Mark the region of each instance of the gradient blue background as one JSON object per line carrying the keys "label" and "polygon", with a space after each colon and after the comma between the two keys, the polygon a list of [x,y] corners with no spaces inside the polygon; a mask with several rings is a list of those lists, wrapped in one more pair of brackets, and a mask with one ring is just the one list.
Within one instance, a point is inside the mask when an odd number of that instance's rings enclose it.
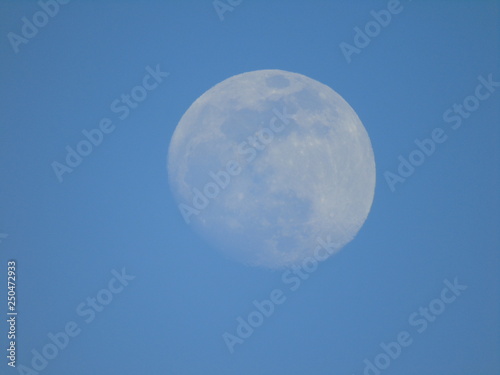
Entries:
{"label": "gradient blue background", "polygon": [[[414,341],[382,374],[500,375],[499,172],[499,89],[454,132],[442,119],[443,112],[475,91],[478,76],[491,74],[499,82],[500,1],[425,1],[402,2],[404,10],[348,65],[338,46],[342,42],[353,43],[354,27],[362,27],[371,19],[370,10],[386,9],[387,1],[244,1],[220,21],[210,1],[71,1],[15,55],[8,41],[7,32],[20,32],[22,16],[30,18],[39,8],[35,2],[2,0],[0,4],[0,232],[9,234],[0,244],[0,279],[6,279],[7,260],[18,261],[18,364],[30,365],[32,349],[40,350],[48,342],[47,333],[61,331],[67,321],[76,321],[83,330],[41,373],[56,375],[119,374],[363,374],[364,360],[380,353],[380,342],[392,341],[402,329],[411,332]],[[183,221],[168,188],[166,162],[169,141],[178,121],[193,101],[212,86],[233,75],[257,69],[280,69],[303,74],[334,88],[356,110],[371,138],[377,165],[377,184],[372,211],[358,236],[336,256],[323,263],[294,293],[281,282],[281,273],[252,268],[227,260],[200,240]],[[275,287],[284,290],[288,300],[231,355],[222,340],[223,331],[235,332],[237,316],[245,316],[253,309],[252,300],[267,298]],[[434,128],[443,126],[450,138],[392,194],[382,176],[386,170],[396,171],[398,154],[406,156],[414,149],[413,139],[428,137]],[[50,163],[64,160],[66,144],[74,147],[83,138],[81,130],[95,128],[102,117],[112,117],[117,128],[59,184]],[[158,64],[171,75],[123,122],[109,108],[111,102],[141,82],[146,66]],[[112,269],[124,268],[137,278],[88,326],[75,312],[76,306],[108,285]],[[469,288],[420,336],[408,323],[409,315],[440,295],[444,280],[456,278]],[[6,282],[0,282],[0,312],[6,312]],[[7,323],[0,324],[0,346],[5,355]],[[0,359],[0,374],[18,373]]]}

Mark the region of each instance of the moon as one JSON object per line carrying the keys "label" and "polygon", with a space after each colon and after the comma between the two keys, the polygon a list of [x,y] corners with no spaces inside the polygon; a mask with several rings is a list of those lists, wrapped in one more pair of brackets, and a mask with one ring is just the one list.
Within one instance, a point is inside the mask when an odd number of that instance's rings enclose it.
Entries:
{"label": "moon", "polygon": [[[361,121],[349,104],[331,88],[315,80],[300,74],[279,70],[257,70],[233,76],[219,83],[200,96],[183,115],[174,132],[169,146],[167,166],[170,186],[183,220],[215,248],[230,257],[247,265],[276,269],[299,265],[309,258],[323,260],[335,253],[352,240],[365,222],[373,201],[375,185],[375,161],[370,139]],[[321,249],[320,243],[329,243],[328,249]]]}

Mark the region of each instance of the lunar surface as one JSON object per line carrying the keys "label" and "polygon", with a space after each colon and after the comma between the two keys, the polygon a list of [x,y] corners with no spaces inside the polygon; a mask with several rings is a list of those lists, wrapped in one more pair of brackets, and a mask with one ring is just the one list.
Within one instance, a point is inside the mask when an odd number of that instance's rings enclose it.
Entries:
{"label": "lunar surface", "polygon": [[216,85],[199,97],[184,114],[177,126],[171,140],[168,156],[169,182],[183,220],[213,246],[232,258],[249,265],[277,269],[300,264],[306,257],[318,257],[318,243],[330,242],[329,252],[321,252],[322,258],[333,254],[353,239],[367,218],[373,201],[375,185],[375,161],[369,137],[357,114],[342,97],[326,85],[300,74],[277,70],[260,70],[233,76]]}

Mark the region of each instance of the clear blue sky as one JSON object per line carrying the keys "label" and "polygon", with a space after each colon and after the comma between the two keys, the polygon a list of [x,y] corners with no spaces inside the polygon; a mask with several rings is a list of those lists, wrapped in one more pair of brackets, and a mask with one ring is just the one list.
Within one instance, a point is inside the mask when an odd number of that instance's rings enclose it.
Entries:
{"label": "clear blue sky", "polygon": [[[32,349],[40,351],[50,340],[47,335],[61,331],[73,320],[81,331],[40,373],[53,375],[122,374],[291,374],[363,374],[365,357],[371,361],[382,351],[380,343],[394,341],[400,332],[407,331],[413,340],[381,374],[417,374],[500,375],[499,148],[500,89],[491,88],[489,97],[454,130],[442,114],[475,92],[479,76],[499,81],[500,1],[403,1],[387,26],[348,63],[338,45],[353,42],[356,27],[364,28],[373,18],[369,11],[387,9],[388,1],[244,1],[220,20],[211,1],[73,1],[62,6],[16,54],[7,36],[9,32],[20,34],[24,16],[29,20],[41,9],[36,2],[1,0],[0,5],[0,232],[9,235],[0,239],[0,279],[5,280],[9,258],[18,262],[17,364],[31,367]],[[281,280],[282,273],[247,267],[226,259],[196,236],[184,222],[169,191],[166,168],[168,145],[176,125],[191,103],[213,85],[233,75],[259,69],[280,69],[303,74],[334,88],[355,109],[371,138],[377,165],[377,184],[371,213],[357,237],[338,254],[325,262],[294,292]],[[235,333],[238,315],[246,318],[254,308],[251,301],[266,299],[274,288],[283,290],[287,300],[230,355],[221,335],[225,332]],[[397,172],[399,154],[406,158],[416,148],[414,140],[428,138],[437,126],[449,137],[393,193],[384,179],[385,171]],[[110,118],[114,130],[59,183],[51,163],[64,163],[68,145],[74,148],[84,138],[82,131],[97,128],[102,118]],[[468,287],[420,334],[408,318],[440,296],[446,281],[456,279]],[[131,90],[156,66],[169,74],[122,120],[109,108],[112,102]],[[89,324],[76,308],[89,297],[95,297],[123,267],[134,277]],[[0,324],[0,347],[7,352],[7,322]],[[7,313],[5,281],[0,289],[0,311]],[[17,374],[1,357],[0,374]]]}

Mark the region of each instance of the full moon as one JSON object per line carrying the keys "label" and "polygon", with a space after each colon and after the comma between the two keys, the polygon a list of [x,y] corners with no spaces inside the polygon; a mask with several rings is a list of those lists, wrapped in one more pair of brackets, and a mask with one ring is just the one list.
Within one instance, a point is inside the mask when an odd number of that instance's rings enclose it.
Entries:
{"label": "full moon", "polygon": [[367,218],[373,201],[375,185],[375,161],[369,136],[355,112],[341,96],[324,84],[300,74],[277,70],[259,70],[232,76],[209,89],[192,104],[182,117],[175,130],[170,143],[168,155],[168,168],[169,182],[183,220],[214,247],[230,257],[247,265],[276,269],[298,265],[308,257],[323,260],[335,253],[354,238]]}

